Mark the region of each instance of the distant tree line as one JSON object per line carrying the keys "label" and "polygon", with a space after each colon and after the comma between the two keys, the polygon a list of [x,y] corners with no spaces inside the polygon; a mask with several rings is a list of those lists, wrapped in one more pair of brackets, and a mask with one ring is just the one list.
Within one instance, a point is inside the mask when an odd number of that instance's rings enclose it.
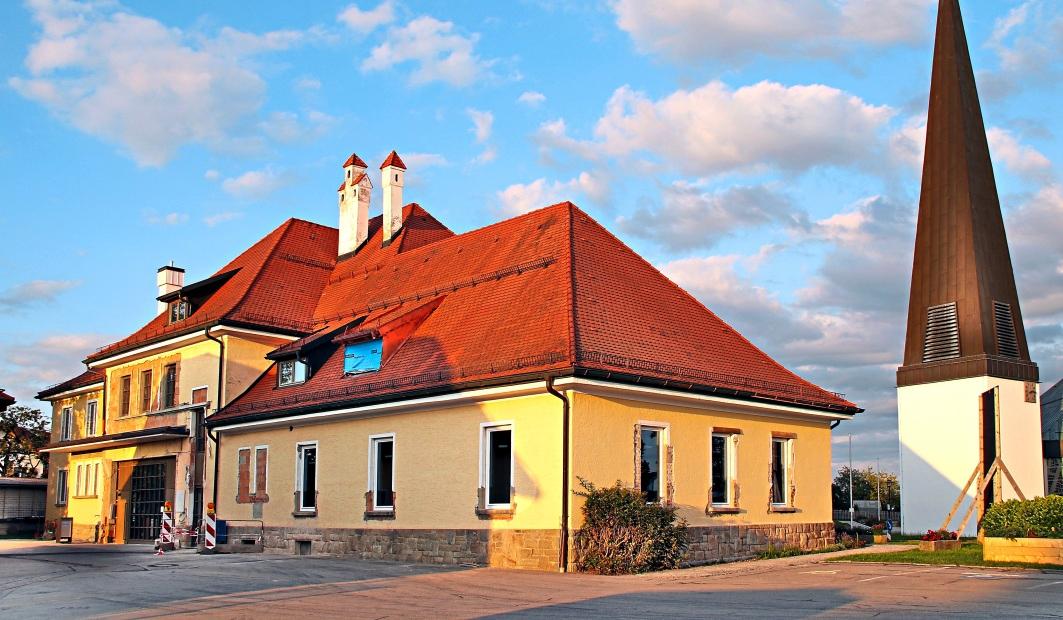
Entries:
{"label": "distant tree line", "polygon": [[[882,508],[887,509],[899,509],[900,485],[896,474],[884,471],[880,472],[869,466],[862,469],[853,467],[852,472],[853,500],[875,500],[881,498]],[[850,468],[846,466],[841,468],[833,481],[832,488],[833,509],[848,509],[850,498],[849,492],[850,478]]]}

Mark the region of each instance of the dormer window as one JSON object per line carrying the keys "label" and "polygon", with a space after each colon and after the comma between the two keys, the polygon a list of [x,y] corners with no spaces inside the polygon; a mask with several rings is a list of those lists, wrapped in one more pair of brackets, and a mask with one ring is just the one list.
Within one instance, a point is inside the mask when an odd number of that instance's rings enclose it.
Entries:
{"label": "dormer window", "polygon": [[298,359],[281,360],[278,364],[278,384],[280,387],[298,384],[305,382],[308,373],[306,363]]}
{"label": "dormer window", "polygon": [[170,306],[170,323],[174,323],[186,319],[191,312],[191,308],[189,302],[184,300],[179,300],[171,303]]}
{"label": "dormer window", "polygon": [[344,373],[348,375],[380,370],[381,365],[383,340],[379,338],[345,345],[344,352]]}

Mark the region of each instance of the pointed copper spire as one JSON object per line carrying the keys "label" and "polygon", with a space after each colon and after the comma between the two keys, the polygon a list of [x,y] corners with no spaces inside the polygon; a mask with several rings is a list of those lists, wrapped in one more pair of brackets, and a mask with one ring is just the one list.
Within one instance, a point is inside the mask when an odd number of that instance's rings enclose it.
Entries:
{"label": "pointed copper spire", "polygon": [[1036,381],[1037,368],[1029,356],[989,150],[958,0],[940,0],[931,84],[925,152],[910,299],[904,365],[898,373],[898,385],[986,375]]}

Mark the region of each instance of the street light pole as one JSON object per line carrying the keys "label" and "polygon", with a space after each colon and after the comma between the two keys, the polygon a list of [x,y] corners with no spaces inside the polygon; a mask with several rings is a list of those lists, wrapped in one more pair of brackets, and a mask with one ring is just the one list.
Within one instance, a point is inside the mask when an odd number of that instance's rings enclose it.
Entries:
{"label": "street light pole", "polygon": [[851,433],[848,436],[849,468],[849,485],[850,505],[849,509],[850,519],[850,529],[855,528],[854,517],[853,486],[852,461],[852,438]]}
{"label": "street light pole", "polygon": [[881,475],[880,460],[876,458],[876,492],[878,504],[878,521],[881,522],[882,521],[881,506]]}

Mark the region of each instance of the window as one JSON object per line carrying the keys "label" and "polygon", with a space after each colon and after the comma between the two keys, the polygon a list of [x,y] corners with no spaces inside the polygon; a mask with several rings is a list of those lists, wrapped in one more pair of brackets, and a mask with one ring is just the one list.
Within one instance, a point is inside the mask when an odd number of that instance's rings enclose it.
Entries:
{"label": "window", "polygon": [[238,450],[238,463],[237,472],[238,476],[237,499],[237,503],[250,503],[251,499],[250,494],[251,482],[250,457],[251,453],[250,448],[242,448]]}
{"label": "window", "polygon": [[176,406],[176,398],[177,374],[176,364],[169,364],[164,367],[163,383],[161,387],[162,391],[162,409],[170,408]]}
{"label": "window", "polygon": [[152,370],[145,370],[141,372],[141,385],[140,383],[141,398],[140,411],[144,413],[151,411],[152,390],[152,383],[153,375]]}
{"label": "window", "polygon": [[483,445],[484,449],[483,460],[484,467],[483,478],[485,489],[485,508],[511,508],[513,499],[512,460],[513,456],[512,443],[512,425],[507,425],[488,427],[484,428]]}
{"label": "window", "polygon": [[72,439],[72,426],[73,422],[72,409],[69,407],[62,408],[60,424],[60,440],[63,441]]}
{"label": "window", "polygon": [[67,488],[67,481],[68,473],[66,469],[58,469],[56,472],[56,487],[55,504],[58,506],[63,506],[67,504],[68,489]]}
{"label": "window", "polygon": [[773,437],[771,445],[771,504],[777,506],[790,506],[791,474],[789,470],[791,461],[791,438]]}
{"label": "window", "polygon": [[662,465],[661,452],[662,445],[661,438],[663,429],[651,427],[641,427],[640,434],[640,488],[647,503],[659,503],[662,497],[661,492]]}
{"label": "window", "polygon": [[375,511],[394,511],[394,434],[370,437],[370,465],[369,474],[371,498],[372,500],[369,509]]}
{"label": "window", "polygon": [[736,503],[734,495],[735,467],[735,445],[738,435],[729,433],[715,432],[711,436],[711,476],[712,504],[716,506],[732,506]]}
{"label": "window", "polygon": [[97,486],[99,463],[77,464],[76,474],[75,497],[95,497],[97,494]]}
{"label": "window", "polygon": [[85,431],[86,436],[95,436],[97,433],[97,417],[98,403],[95,399],[87,402],[86,410]]}
{"label": "window", "polygon": [[312,513],[316,512],[316,494],[317,447],[316,443],[301,444],[297,445],[297,489],[296,508],[297,512]]}
{"label": "window", "polygon": [[119,416],[128,416],[130,412],[130,405],[131,375],[126,375],[121,377],[120,384],[120,393]]}
{"label": "window", "polygon": [[267,488],[268,446],[258,446],[255,450],[255,461],[254,478],[252,486],[254,493],[253,501],[262,502],[268,501]]}
{"label": "window", "polygon": [[344,351],[344,374],[354,374],[379,370],[381,366],[382,350],[382,339],[377,339],[357,343],[347,344]]}
{"label": "window", "polygon": [[189,316],[191,310],[189,302],[182,300],[170,303],[170,314],[169,321],[172,323],[183,320]]}
{"label": "window", "polygon": [[307,375],[307,365],[302,361],[298,359],[291,359],[279,361],[278,382],[280,386],[292,385],[305,382]]}

